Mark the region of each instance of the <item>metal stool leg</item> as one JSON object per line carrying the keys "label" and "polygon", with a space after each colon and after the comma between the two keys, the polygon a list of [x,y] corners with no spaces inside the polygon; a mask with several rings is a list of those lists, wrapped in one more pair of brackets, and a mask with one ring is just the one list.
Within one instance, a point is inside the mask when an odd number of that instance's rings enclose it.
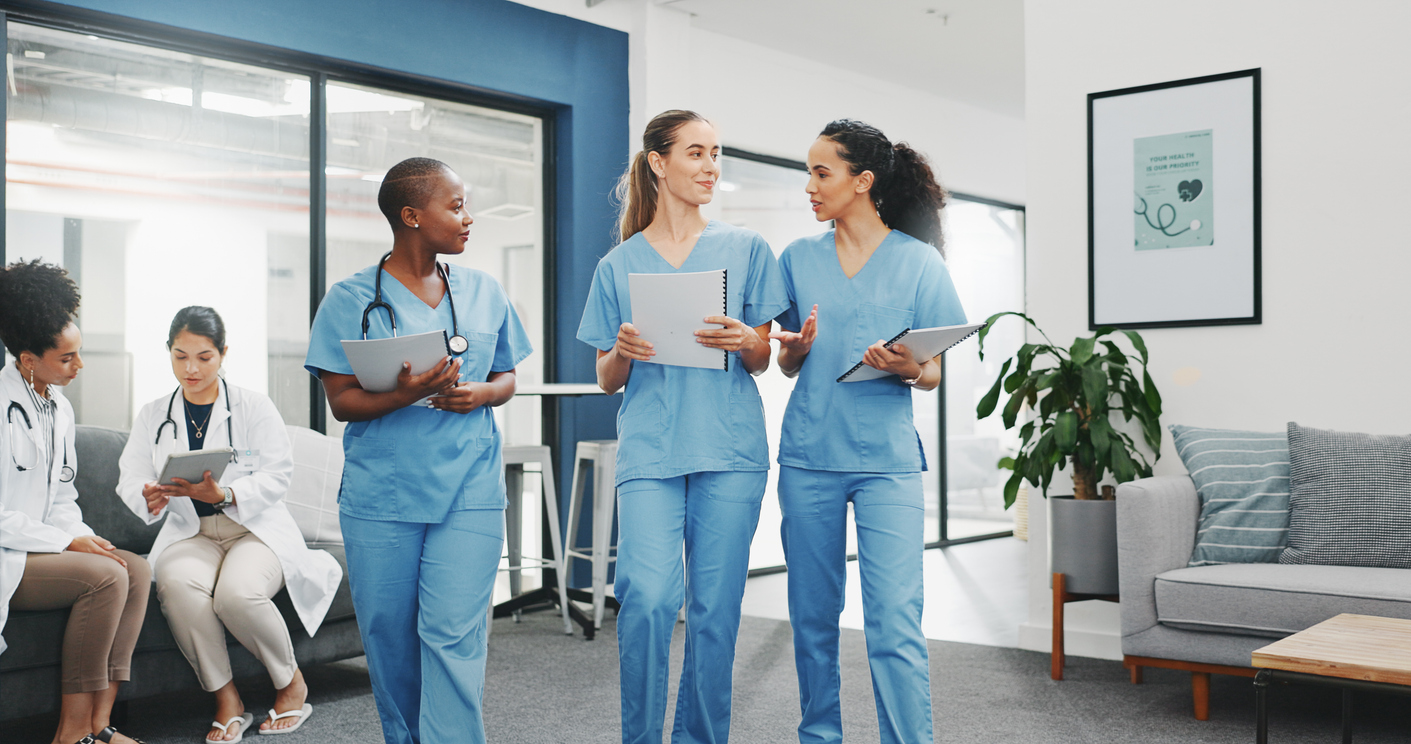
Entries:
{"label": "metal stool leg", "polygon": [[605,609],[606,583],[608,570],[608,554],[616,496],[614,467],[607,465],[607,447],[599,449],[598,460],[594,464],[594,490],[592,563],[593,567],[593,615],[595,628],[600,628]]}
{"label": "metal stool leg", "polygon": [[542,473],[542,490],[545,513],[548,521],[557,579],[557,591],[566,635],[573,635],[567,595],[568,574],[566,569],[568,558],[564,550],[559,530],[558,499],[554,483],[554,476],[549,448],[544,447],[544,459],[541,463]]}
{"label": "metal stool leg", "polygon": [[[522,512],[524,469],[523,463],[505,465],[505,474],[508,506],[505,512],[505,528],[510,590],[511,596],[518,596],[522,591],[522,542],[523,516]],[[521,618],[521,612],[517,610],[512,614],[517,623]]]}

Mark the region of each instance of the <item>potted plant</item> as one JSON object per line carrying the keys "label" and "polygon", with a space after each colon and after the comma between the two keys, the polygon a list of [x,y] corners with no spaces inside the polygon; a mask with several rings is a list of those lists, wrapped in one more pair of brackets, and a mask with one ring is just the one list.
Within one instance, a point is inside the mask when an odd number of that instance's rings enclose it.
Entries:
{"label": "potted plant", "polygon": [[[1067,591],[1077,594],[1116,594],[1115,504],[1111,486],[1099,490],[1098,485],[1109,472],[1119,484],[1152,474],[1151,466],[1131,435],[1112,425],[1112,415],[1120,413],[1126,423],[1135,421],[1148,448],[1158,458],[1162,435],[1159,422],[1162,400],[1147,370],[1148,352],[1139,333],[1123,331],[1137,357],[1119,348],[1115,328],[1103,327],[1092,336],[1076,338],[1067,349],[1054,344],[1032,319],[1023,313],[1001,312],[988,318],[978,337],[981,360],[986,336],[997,319],[1014,314],[1034,327],[1045,343],[1025,343],[1014,356],[1004,361],[994,384],[976,407],[980,419],[994,414],[1002,390],[1011,396],[1001,413],[1007,430],[1019,425],[1020,447],[1017,455],[1000,459],[999,467],[1013,471],[1004,488],[1005,505],[1010,507],[1022,482],[1027,481],[1047,495],[1055,469],[1072,469],[1073,497],[1051,500],[1050,521],[1052,572],[1066,574]],[[1020,424],[1021,413],[1025,407],[1034,412],[1033,418]]]}

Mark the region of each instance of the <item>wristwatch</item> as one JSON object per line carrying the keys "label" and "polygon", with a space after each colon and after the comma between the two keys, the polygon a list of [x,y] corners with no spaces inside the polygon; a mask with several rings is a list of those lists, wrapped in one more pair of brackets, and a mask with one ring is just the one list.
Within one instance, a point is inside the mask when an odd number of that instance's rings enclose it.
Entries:
{"label": "wristwatch", "polygon": [[232,489],[228,487],[222,487],[221,489],[224,495],[223,500],[213,505],[218,510],[222,510],[234,503],[234,494]]}

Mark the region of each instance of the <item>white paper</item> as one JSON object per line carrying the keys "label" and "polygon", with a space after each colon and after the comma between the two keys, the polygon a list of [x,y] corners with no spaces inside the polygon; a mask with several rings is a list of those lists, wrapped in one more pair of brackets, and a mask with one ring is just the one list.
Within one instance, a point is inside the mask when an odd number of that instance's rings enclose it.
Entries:
{"label": "white paper", "polygon": [[342,340],[341,344],[361,387],[370,392],[389,392],[396,389],[397,379],[404,362],[410,363],[410,371],[413,375],[425,373],[450,356],[444,329],[430,332],[382,339],[358,340]]}
{"label": "white paper", "polygon": [[[923,363],[937,356],[977,332],[984,323],[911,330],[894,343],[904,346],[911,352],[913,359],[919,363]],[[841,382],[852,382],[882,378],[891,374],[865,364],[840,379]]]}
{"label": "white paper", "polygon": [[628,274],[633,323],[643,339],[653,344],[655,354],[650,363],[722,370],[726,369],[728,352],[702,345],[696,340],[695,331],[720,327],[705,323],[703,317],[726,314],[726,270],[663,274]]}

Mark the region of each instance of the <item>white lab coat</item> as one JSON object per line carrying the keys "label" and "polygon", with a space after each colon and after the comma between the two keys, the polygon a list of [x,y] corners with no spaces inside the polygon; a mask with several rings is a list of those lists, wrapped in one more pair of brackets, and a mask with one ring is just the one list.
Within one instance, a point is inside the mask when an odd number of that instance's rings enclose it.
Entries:
{"label": "white lab coat", "polygon": [[[240,453],[253,449],[259,452],[258,470],[244,473],[232,462],[218,483],[235,491],[236,502],[223,513],[253,533],[273,551],[280,562],[292,603],[310,637],[317,633],[342,578],[342,568],[329,552],[309,549],[284,501],[293,471],[292,446],[278,410],[267,396],[219,381],[218,396],[204,430],[206,434],[204,449],[230,446]],[[169,453],[190,451],[182,396],[167,394],[143,407],[136,418],[120,461],[119,495],[135,514],[150,524],[167,517],[148,558],[155,576],[160,569],[162,552],[173,543],[197,535],[200,521],[190,498],[173,498],[156,516],[149,512],[141,491],[144,484],[155,482]],[[169,402],[172,424],[162,426],[168,415]]]}
{"label": "white lab coat", "polygon": [[[28,553],[61,553],[75,538],[95,534],[84,522],[76,501],[78,493],[71,482],[60,482],[66,452],[68,465],[76,471],[78,465],[73,444],[75,432],[72,406],[56,388],[50,388],[57,405],[54,427],[60,439],[56,448],[52,473],[47,475],[42,467],[19,472],[11,458],[11,431],[30,437],[42,463],[44,448],[40,419],[25,389],[27,385],[13,362],[0,370],[0,408],[8,413],[11,402],[18,402],[28,416],[33,428],[26,429],[18,411],[12,414],[17,425],[0,427],[0,632],[7,621],[10,601],[22,579]],[[0,654],[8,647],[0,636]]]}

